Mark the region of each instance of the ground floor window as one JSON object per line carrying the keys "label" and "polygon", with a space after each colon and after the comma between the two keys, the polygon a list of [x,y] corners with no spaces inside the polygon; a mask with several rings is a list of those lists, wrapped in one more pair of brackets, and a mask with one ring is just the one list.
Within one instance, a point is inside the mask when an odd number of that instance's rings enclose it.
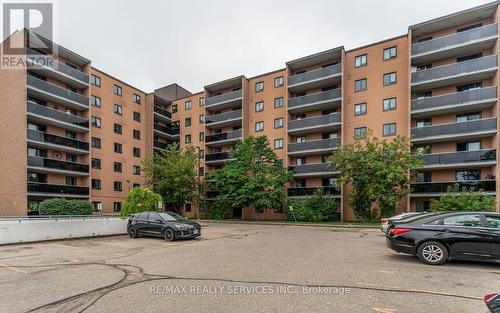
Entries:
{"label": "ground floor window", "polygon": [[430,201],[416,201],[416,211],[418,212],[429,211],[430,207]]}

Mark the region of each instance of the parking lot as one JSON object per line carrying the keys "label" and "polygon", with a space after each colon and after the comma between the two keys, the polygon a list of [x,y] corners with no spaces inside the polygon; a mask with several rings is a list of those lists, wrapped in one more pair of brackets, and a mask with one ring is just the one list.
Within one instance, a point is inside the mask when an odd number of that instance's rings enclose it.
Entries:
{"label": "parking lot", "polygon": [[486,294],[500,291],[500,264],[453,262],[439,267],[423,265],[411,256],[397,254],[386,248],[383,234],[377,229],[347,229],[324,227],[205,223],[199,240],[169,242],[154,238],[141,238],[133,239],[123,236],[0,246],[0,312],[203,312],[387,312],[487,312],[481,298]]}

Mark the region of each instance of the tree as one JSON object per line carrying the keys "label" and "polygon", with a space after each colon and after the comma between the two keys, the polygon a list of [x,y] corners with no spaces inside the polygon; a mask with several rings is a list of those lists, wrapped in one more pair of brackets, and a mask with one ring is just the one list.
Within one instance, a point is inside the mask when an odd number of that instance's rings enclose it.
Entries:
{"label": "tree", "polygon": [[151,189],[147,188],[133,188],[129,193],[123,204],[121,212],[121,216],[127,216],[138,212],[151,211],[158,211],[158,204],[162,201],[162,197],[158,194],[154,193]]}
{"label": "tree", "polygon": [[161,195],[164,203],[171,206],[175,212],[180,213],[183,205],[196,199],[199,190],[198,185],[198,177],[197,169],[198,155],[194,147],[190,145],[180,150],[177,144],[172,144],[168,146],[166,151],[148,156],[143,163],[143,168],[146,175],[147,183],[151,186],[153,191]]}
{"label": "tree", "polygon": [[[329,159],[330,163],[340,171],[339,181],[341,185],[351,184],[352,190],[348,195],[348,203],[353,209],[357,217],[361,219],[367,219],[394,214],[398,203],[409,191],[410,170],[419,168],[423,166],[423,161],[420,153],[412,153],[409,139],[403,136],[397,136],[389,140],[374,137],[370,129],[365,137],[355,137],[353,143],[340,146]],[[374,203],[377,207],[376,213],[371,209]]]}
{"label": "tree", "polygon": [[448,187],[446,194],[444,194],[437,200],[432,198],[430,207],[432,211],[436,211],[440,212],[447,211],[493,211],[495,204],[495,197],[485,194],[480,190],[478,191],[471,187],[472,188],[463,187],[461,190],[459,184],[455,184]]}
{"label": "tree", "polygon": [[293,174],[285,169],[282,162],[270,147],[269,142],[266,136],[248,137],[243,140],[236,143],[236,149],[234,153],[234,160],[227,161],[222,169],[215,172],[213,176],[215,186],[219,194],[217,198],[218,203],[228,203],[235,207],[249,207],[255,209],[259,218],[261,213],[268,208],[275,209],[282,209],[285,197],[285,184],[293,179]]}

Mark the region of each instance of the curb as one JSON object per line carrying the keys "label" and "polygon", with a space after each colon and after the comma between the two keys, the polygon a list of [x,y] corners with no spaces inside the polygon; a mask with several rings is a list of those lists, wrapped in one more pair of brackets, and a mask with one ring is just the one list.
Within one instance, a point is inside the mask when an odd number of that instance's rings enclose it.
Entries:
{"label": "curb", "polygon": [[208,220],[199,220],[199,222],[204,223],[239,224],[267,225],[284,226],[300,226],[317,227],[344,228],[357,229],[355,228],[364,229],[380,229],[376,226],[360,225],[353,224],[339,225],[329,224],[299,223],[301,222],[295,223],[291,223],[269,222],[247,221],[230,220],[232,221]]}

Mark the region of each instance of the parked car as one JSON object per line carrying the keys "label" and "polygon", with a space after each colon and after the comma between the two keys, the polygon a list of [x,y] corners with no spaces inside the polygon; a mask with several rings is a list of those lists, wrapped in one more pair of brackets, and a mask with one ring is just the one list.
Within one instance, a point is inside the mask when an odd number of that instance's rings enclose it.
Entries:
{"label": "parked car", "polygon": [[188,220],[174,212],[140,212],[142,213],[137,213],[130,217],[128,221],[127,231],[130,238],[135,238],[140,235],[162,237],[169,242],[178,239],[194,238],[201,235],[201,226],[196,222]]}
{"label": "parked car", "polygon": [[482,261],[500,261],[500,214],[488,212],[455,212],[449,213],[432,214],[407,223],[396,224],[390,229],[386,239],[387,246],[397,252],[415,255],[424,263],[434,265],[440,265],[451,259]]}
{"label": "parked car", "polygon": [[485,295],[484,300],[491,313],[500,313],[500,293],[496,293],[494,294]]}
{"label": "parked car", "polygon": [[386,233],[389,226],[390,222],[405,219],[409,217],[422,215],[428,213],[424,211],[425,212],[404,212],[394,216],[386,218],[382,218],[381,221],[380,230],[384,233]]}

